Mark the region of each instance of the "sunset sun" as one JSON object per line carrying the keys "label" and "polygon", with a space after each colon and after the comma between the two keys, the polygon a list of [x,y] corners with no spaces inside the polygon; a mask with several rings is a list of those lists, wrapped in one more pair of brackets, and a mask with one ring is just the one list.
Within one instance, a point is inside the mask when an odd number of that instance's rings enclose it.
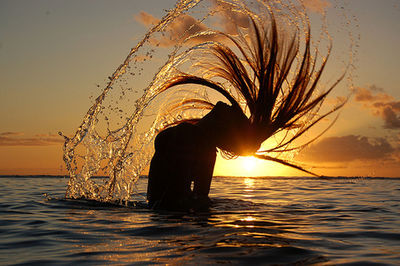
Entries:
{"label": "sunset sun", "polygon": [[235,159],[227,160],[222,158],[222,156],[217,156],[217,159],[214,171],[214,176],[234,176],[249,177],[272,176],[279,176],[287,174],[288,169],[281,165],[277,163],[269,161],[256,158],[252,156],[240,157],[240,156]]}
{"label": "sunset sun", "polygon": [[241,162],[242,168],[248,172],[252,172],[255,169],[256,165],[256,159],[254,157],[250,156],[246,157],[243,157]]}

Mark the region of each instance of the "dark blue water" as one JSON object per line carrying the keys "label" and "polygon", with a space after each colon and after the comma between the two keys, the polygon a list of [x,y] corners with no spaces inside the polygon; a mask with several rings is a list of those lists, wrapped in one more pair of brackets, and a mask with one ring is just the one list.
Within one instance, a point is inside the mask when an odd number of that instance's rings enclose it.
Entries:
{"label": "dark blue water", "polygon": [[[209,212],[195,213],[154,212],[139,206],[121,207],[93,202],[62,199],[68,179],[44,177],[1,177],[0,182],[0,265],[21,264],[93,264],[215,264],[219,263],[240,264],[273,264],[326,265],[339,264],[372,265],[377,264],[400,265],[400,179],[333,178],[329,179],[303,178],[290,179],[286,178],[261,179],[245,178],[217,178],[213,180],[211,195],[213,205]],[[143,177],[138,184],[138,190],[144,192],[147,180]],[[141,193],[137,198],[143,205],[145,193]]]}

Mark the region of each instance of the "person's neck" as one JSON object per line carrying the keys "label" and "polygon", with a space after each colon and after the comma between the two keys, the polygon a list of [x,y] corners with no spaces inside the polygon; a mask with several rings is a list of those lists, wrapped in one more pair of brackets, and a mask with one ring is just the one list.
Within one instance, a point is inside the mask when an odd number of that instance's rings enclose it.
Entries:
{"label": "person's neck", "polygon": [[206,134],[209,139],[210,137],[210,142],[212,142],[217,143],[219,138],[220,138],[221,133],[218,126],[219,120],[216,113],[212,111],[209,112],[209,113],[196,123],[197,126],[202,129],[205,134]]}

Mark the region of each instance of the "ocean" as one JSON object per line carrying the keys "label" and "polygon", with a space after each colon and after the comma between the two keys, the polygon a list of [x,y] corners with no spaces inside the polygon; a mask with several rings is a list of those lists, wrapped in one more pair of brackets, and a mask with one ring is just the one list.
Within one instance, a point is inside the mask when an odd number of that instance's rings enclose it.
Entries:
{"label": "ocean", "polygon": [[0,265],[51,265],[166,264],[236,264],[271,265],[400,265],[400,179],[370,178],[240,178],[214,177],[210,194],[213,204],[209,211],[197,213],[157,211],[145,209],[145,192],[147,181],[145,177],[139,179],[137,186],[138,194],[128,207],[83,200],[68,200],[64,198],[68,178],[39,176],[20,177],[2,176],[0,182]]}

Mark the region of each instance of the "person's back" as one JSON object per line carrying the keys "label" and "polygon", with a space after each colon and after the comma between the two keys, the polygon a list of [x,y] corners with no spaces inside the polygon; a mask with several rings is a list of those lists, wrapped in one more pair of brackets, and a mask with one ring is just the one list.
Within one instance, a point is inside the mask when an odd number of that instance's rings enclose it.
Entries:
{"label": "person's back", "polygon": [[[187,123],[183,123],[167,129],[158,134],[155,141],[155,153],[151,162],[148,181],[147,199],[151,208],[160,209],[187,209],[191,207],[191,202],[193,198],[197,197],[201,194],[207,196],[210,187],[203,176],[212,176],[216,152],[215,147],[207,142],[201,129],[195,125]],[[195,196],[191,188],[191,184],[194,180],[194,190],[198,195]],[[210,177],[208,183],[212,182]],[[203,179],[200,183],[201,177]]]}
{"label": "person's back", "polygon": [[[208,197],[216,156],[216,147],[239,154],[249,151],[246,147],[241,146],[241,138],[246,138],[251,137],[250,127],[250,123],[245,115],[241,112],[233,107],[219,101],[212,110],[196,124],[183,123],[173,127],[168,128],[158,134],[155,141],[155,152],[150,166],[147,197],[149,202],[149,206],[153,208],[164,209],[188,209],[208,201]],[[193,181],[193,190],[190,188]],[[249,148],[254,152],[254,147]]]}

